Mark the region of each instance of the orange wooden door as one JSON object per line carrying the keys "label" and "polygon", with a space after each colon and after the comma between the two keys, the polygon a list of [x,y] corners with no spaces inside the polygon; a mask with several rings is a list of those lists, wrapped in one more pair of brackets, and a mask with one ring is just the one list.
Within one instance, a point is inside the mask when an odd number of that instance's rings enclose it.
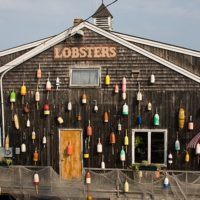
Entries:
{"label": "orange wooden door", "polygon": [[[82,150],[81,152],[82,146],[82,131],[80,130],[73,130],[61,129],[60,132],[59,150],[60,168],[60,173],[61,177],[63,180],[80,179],[82,174]],[[67,147],[69,144],[69,142],[72,146],[72,153],[69,157],[69,155],[67,155]]]}

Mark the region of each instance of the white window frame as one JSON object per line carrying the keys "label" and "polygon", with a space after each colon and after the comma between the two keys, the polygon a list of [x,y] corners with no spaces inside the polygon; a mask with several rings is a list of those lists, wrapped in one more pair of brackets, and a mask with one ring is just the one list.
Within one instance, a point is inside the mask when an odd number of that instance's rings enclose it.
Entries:
{"label": "white window frame", "polygon": [[[132,164],[136,164],[135,161],[135,133],[144,132],[145,132],[149,135],[147,136],[148,138],[148,153],[147,158],[148,163],[153,164],[160,164],[166,166],[167,164],[167,136],[168,132],[167,129],[132,129]],[[161,134],[162,132],[164,135],[164,163],[151,163],[151,134],[152,132],[155,133]]]}
{"label": "white window frame", "polygon": [[[101,86],[101,67],[99,66],[73,66],[75,67],[70,67],[69,70],[69,79],[70,77],[69,86],[72,87],[83,88],[94,87],[96,88]],[[93,69],[98,71],[98,83],[96,84],[90,85],[84,84],[86,85],[78,85],[72,84],[72,76],[73,70],[93,70]]]}

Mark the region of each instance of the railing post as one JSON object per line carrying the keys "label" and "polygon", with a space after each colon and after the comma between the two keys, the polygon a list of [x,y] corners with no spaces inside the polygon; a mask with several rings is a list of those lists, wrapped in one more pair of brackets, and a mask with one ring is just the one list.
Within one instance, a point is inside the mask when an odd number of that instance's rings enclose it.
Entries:
{"label": "railing post", "polygon": [[19,169],[19,185],[20,183],[19,187],[20,185],[20,190],[22,190],[22,178],[21,171],[21,167],[17,168]]}
{"label": "railing post", "polygon": [[188,187],[187,189],[188,181],[188,172],[186,170],[186,197],[187,199]]}
{"label": "railing post", "polygon": [[117,196],[119,199],[119,170],[117,170],[117,184],[116,182],[117,186]]}

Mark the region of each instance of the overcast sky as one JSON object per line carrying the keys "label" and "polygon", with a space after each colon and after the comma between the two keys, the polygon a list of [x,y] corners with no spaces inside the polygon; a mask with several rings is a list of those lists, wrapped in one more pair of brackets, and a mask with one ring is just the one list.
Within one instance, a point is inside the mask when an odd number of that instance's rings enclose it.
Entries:
{"label": "overcast sky", "polygon": [[[185,47],[191,49],[200,50],[200,0],[118,0],[117,2],[108,8],[114,18],[113,26],[114,30],[120,32],[163,42]],[[6,49],[37,40],[57,34],[61,32],[72,25],[74,18],[81,18],[85,19],[94,13],[101,4],[102,0],[0,0],[0,50]],[[111,3],[113,0],[104,0],[104,5]]]}

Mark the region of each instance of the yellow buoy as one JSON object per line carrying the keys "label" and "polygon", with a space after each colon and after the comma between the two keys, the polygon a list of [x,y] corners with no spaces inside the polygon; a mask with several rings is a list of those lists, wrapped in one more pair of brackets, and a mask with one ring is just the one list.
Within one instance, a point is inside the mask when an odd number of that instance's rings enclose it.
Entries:
{"label": "yellow buoy", "polygon": [[189,162],[190,158],[190,156],[188,152],[189,151],[186,151],[185,160],[185,162]]}
{"label": "yellow buoy", "polygon": [[179,127],[181,130],[184,126],[185,120],[185,112],[183,108],[180,108],[179,111]]}

